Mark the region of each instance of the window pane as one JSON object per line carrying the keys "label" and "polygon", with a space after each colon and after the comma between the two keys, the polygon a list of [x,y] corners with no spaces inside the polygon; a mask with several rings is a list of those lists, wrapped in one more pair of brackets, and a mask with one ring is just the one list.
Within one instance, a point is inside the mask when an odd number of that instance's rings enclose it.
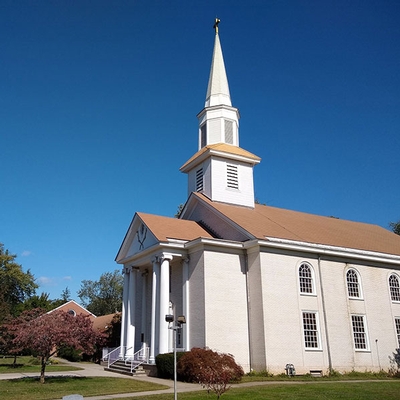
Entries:
{"label": "window pane", "polygon": [[355,347],[357,349],[367,349],[367,345],[365,328],[364,323],[364,318],[363,316],[359,316],[353,315],[352,318],[352,323],[354,339]]}
{"label": "window pane", "polygon": [[302,264],[299,269],[299,273],[300,291],[302,293],[313,293],[312,279],[312,275],[310,267],[305,264]]}
{"label": "window pane", "polygon": [[389,278],[389,284],[391,296],[392,301],[400,301],[400,286],[398,277],[395,275],[391,275]]}
{"label": "window pane", "polygon": [[316,319],[316,315],[315,313],[307,312],[303,312],[303,325],[304,333],[305,347],[308,348],[318,348],[318,333]]}
{"label": "window pane", "polygon": [[398,342],[399,348],[400,346],[400,318],[396,318],[395,321],[396,330]]}
{"label": "window pane", "polygon": [[348,293],[349,297],[360,297],[360,295],[358,279],[357,273],[353,270],[349,270],[347,273],[347,281]]}

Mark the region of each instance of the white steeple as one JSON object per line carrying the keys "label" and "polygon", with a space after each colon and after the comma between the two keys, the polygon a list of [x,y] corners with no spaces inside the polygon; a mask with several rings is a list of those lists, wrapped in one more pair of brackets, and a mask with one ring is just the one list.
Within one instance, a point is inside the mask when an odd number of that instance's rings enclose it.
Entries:
{"label": "white steeple", "polygon": [[223,105],[232,106],[231,101],[228,82],[222,52],[218,31],[218,24],[220,20],[217,19],[214,26],[216,33],[211,67],[207,91],[206,98],[205,107],[208,107],[218,105]]}
{"label": "white steeple", "polygon": [[253,167],[261,161],[259,157],[239,147],[239,114],[238,109],[232,106],[228,82],[221,47],[218,30],[218,25],[220,21],[216,18],[215,25],[215,42],[204,110],[197,115],[199,122],[199,133],[198,152],[193,156],[181,167],[181,171],[188,174],[188,192],[201,192],[213,201],[217,201],[232,204],[250,207],[254,207],[254,196]]}
{"label": "white steeple", "polygon": [[239,125],[239,113],[237,108],[232,107],[228,82],[224,62],[218,31],[218,25],[220,20],[216,19],[214,27],[215,29],[215,37],[214,48],[209,79],[206,96],[205,107],[198,115],[199,123],[199,150],[207,145],[217,143],[225,143],[239,146],[239,137],[238,133]]}

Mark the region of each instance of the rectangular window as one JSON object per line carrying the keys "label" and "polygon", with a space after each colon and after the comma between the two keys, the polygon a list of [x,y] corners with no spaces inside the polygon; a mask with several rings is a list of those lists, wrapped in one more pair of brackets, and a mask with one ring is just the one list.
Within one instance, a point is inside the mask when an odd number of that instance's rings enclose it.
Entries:
{"label": "rectangular window", "polygon": [[317,312],[303,312],[302,317],[303,315],[303,324],[304,338],[305,348],[310,349],[315,349],[319,348],[319,338],[317,320]]}
{"label": "rectangular window", "polygon": [[197,192],[201,192],[203,189],[203,168],[200,168],[200,169],[196,171],[196,190]]}
{"label": "rectangular window", "polygon": [[395,320],[396,332],[398,341],[398,345],[400,349],[400,317],[396,317]]}
{"label": "rectangular window", "polygon": [[227,164],[227,187],[229,188],[238,189],[238,167],[235,165]]}
{"label": "rectangular window", "polygon": [[358,350],[367,350],[368,348],[367,335],[365,325],[365,316],[359,315],[352,315],[352,324],[353,334],[355,349]]}

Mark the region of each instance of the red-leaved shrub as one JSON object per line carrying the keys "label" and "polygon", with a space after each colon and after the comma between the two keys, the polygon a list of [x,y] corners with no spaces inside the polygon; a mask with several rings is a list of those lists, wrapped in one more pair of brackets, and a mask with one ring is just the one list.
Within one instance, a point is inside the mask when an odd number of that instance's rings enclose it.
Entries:
{"label": "red-leaved shrub", "polygon": [[225,392],[230,388],[229,384],[233,381],[239,381],[244,373],[243,369],[235,361],[233,355],[221,353],[208,349],[194,348],[189,352],[185,353],[179,360],[177,367],[177,371],[181,379],[188,382],[199,383],[203,388],[216,393],[218,399]]}

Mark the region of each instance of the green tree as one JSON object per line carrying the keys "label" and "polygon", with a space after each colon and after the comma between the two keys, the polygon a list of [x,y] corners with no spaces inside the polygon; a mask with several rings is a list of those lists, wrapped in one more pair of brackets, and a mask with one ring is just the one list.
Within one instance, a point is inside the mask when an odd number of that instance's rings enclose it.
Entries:
{"label": "green tree", "polygon": [[42,293],[40,296],[36,295],[36,294],[27,298],[24,302],[17,307],[18,311],[18,315],[19,314],[24,311],[39,308],[49,311],[53,309],[54,308],[53,303],[53,301],[49,299],[49,294],[47,293]]}
{"label": "green tree", "polygon": [[391,222],[389,225],[392,230],[395,234],[400,235],[400,221],[396,222]]}
{"label": "green tree", "polygon": [[61,299],[65,302],[67,302],[71,300],[71,293],[68,287],[67,287],[62,291],[61,295]]}
{"label": "green tree", "polygon": [[80,289],[78,292],[78,296],[81,300],[82,305],[88,310],[97,316],[105,315],[114,313],[121,311],[123,287],[123,276],[119,270],[115,270],[113,273],[109,272],[103,273],[98,281],[86,280],[82,280]]}
{"label": "green tree", "polygon": [[0,306],[0,310],[7,313],[0,315],[0,323],[7,314],[16,315],[18,306],[31,296],[34,295],[38,286],[35,282],[34,276],[30,271],[24,272],[21,265],[15,262],[16,255],[8,253],[10,252],[4,249],[4,245],[0,243],[0,279],[1,285]]}

